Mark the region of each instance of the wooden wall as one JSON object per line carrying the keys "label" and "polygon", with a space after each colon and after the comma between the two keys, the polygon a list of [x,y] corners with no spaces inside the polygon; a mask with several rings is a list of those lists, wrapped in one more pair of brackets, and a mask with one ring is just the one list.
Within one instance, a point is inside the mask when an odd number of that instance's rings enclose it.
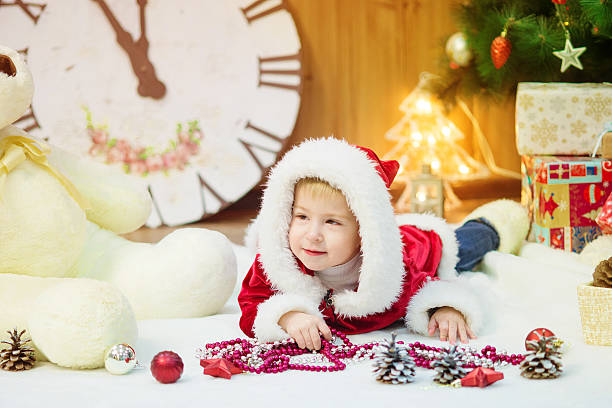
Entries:
{"label": "wooden wall", "polygon": [[[367,145],[382,155],[391,148],[392,143],[384,139],[384,133],[403,116],[397,107],[417,83],[419,73],[423,71],[437,72],[438,60],[442,52],[445,38],[456,31],[451,14],[452,5],[459,0],[287,0],[301,36],[304,53],[305,80],[301,113],[292,139],[293,143],[312,137],[331,135],[344,138],[353,143]],[[514,170],[519,170],[519,159],[514,142],[514,102],[491,106],[488,101],[468,101],[488,139],[499,166]],[[472,129],[464,115],[457,110],[450,117],[466,134],[465,146],[472,151]]]}

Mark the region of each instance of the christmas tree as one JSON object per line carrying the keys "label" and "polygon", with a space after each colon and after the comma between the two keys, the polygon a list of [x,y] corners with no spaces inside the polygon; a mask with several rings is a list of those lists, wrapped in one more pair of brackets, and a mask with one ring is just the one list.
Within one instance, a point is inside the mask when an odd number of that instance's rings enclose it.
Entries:
{"label": "christmas tree", "polygon": [[384,159],[396,159],[400,164],[401,173],[400,177],[420,172],[423,164],[428,164],[431,168],[432,172],[449,180],[465,178],[483,177],[489,174],[488,169],[482,164],[473,159],[457,142],[464,138],[463,134],[446,115],[446,108],[439,99],[431,96],[436,94],[441,83],[438,76],[425,72],[421,74],[418,86],[405,99],[399,107],[405,115],[385,134],[385,138],[395,142],[393,148],[385,154]]}
{"label": "christmas tree", "polygon": [[457,23],[462,35],[452,36],[447,44],[446,81],[449,87],[459,87],[456,91],[464,95],[483,93],[500,96],[513,94],[517,83],[522,81],[545,82],[551,81],[572,82],[597,82],[612,81],[612,0],[472,0],[462,2],[456,9]]}

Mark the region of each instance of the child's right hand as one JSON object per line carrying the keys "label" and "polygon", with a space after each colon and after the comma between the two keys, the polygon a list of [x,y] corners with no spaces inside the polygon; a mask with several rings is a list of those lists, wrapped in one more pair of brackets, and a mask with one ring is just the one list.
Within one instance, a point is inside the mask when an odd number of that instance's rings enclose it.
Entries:
{"label": "child's right hand", "polygon": [[300,312],[291,311],[286,313],[279,319],[278,323],[297,343],[300,348],[307,348],[310,350],[319,350],[321,347],[321,341],[320,336],[322,335],[326,340],[331,341],[332,337],[331,332],[324,320],[319,317]]}

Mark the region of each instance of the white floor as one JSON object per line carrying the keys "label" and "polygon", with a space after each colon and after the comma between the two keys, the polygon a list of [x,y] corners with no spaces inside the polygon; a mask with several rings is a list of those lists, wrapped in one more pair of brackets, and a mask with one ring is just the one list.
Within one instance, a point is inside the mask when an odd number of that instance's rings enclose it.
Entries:
{"label": "white floor", "polygon": [[[48,363],[39,364],[34,370],[18,373],[0,372],[0,407],[168,407],[248,407],[271,406],[277,407],[354,406],[417,406],[514,407],[524,405],[539,407],[612,407],[612,347],[588,346],[582,340],[575,288],[577,283],[588,280],[589,269],[574,262],[571,257],[560,257],[537,246],[527,246],[521,257],[492,253],[486,257],[483,269],[494,276],[498,305],[493,311],[497,320],[472,344],[478,347],[490,344],[513,353],[524,353],[524,338],[530,330],[537,327],[548,327],[566,342],[564,374],[556,380],[527,380],[520,376],[517,366],[502,368],[505,379],[483,389],[442,387],[432,383],[432,370],[418,369],[415,383],[397,386],[378,383],[372,376],[371,362],[358,363],[339,373],[288,372],[264,375],[246,374],[236,375],[230,380],[205,376],[195,356],[196,349],[208,342],[243,337],[238,325],[239,310],[235,300],[240,284],[220,314],[198,319],[152,320],[139,322],[140,338],[135,347],[138,359],[145,367],[123,376],[113,376],[103,369],[84,371],[62,369]],[[184,373],[178,383],[166,385],[156,382],[147,367],[153,355],[162,350],[172,350],[181,355],[185,365]],[[425,342],[432,345],[442,344],[437,340],[414,335],[398,325],[394,329],[402,340]],[[355,344],[389,337],[389,330],[350,337]],[[244,247],[236,247],[240,272],[245,273],[252,260]]]}

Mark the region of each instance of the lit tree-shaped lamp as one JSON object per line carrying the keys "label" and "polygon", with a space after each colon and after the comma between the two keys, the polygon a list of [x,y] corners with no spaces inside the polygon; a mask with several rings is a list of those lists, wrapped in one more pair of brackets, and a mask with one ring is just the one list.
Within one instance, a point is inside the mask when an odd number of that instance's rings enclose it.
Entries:
{"label": "lit tree-shaped lamp", "polygon": [[[384,159],[396,159],[400,164],[400,170],[398,180],[405,181],[407,189],[411,189],[411,184],[423,176],[422,169],[425,164],[431,169],[430,173],[441,177],[444,182],[463,179],[484,177],[490,174],[485,165],[472,158],[457,142],[465,137],[463,133],[447,118],[444,105],[438,96],[436,91],[443,87],[438,76],[423,71],[420,77],[417,87],[405,98],[399,108],[405,115],[385,135],[386,139],[394,141],[395,145],[388,153],[384,155]],[[411,196],[416,197],[417,191],[413,193],[405,191],[396,205],[400,211],[409,210],[409,200]],[[445,191],[450,191],[447,185]],[[430,201],[428,196],[425,201]],[[427,210],[433,211],[433,207]]]}

